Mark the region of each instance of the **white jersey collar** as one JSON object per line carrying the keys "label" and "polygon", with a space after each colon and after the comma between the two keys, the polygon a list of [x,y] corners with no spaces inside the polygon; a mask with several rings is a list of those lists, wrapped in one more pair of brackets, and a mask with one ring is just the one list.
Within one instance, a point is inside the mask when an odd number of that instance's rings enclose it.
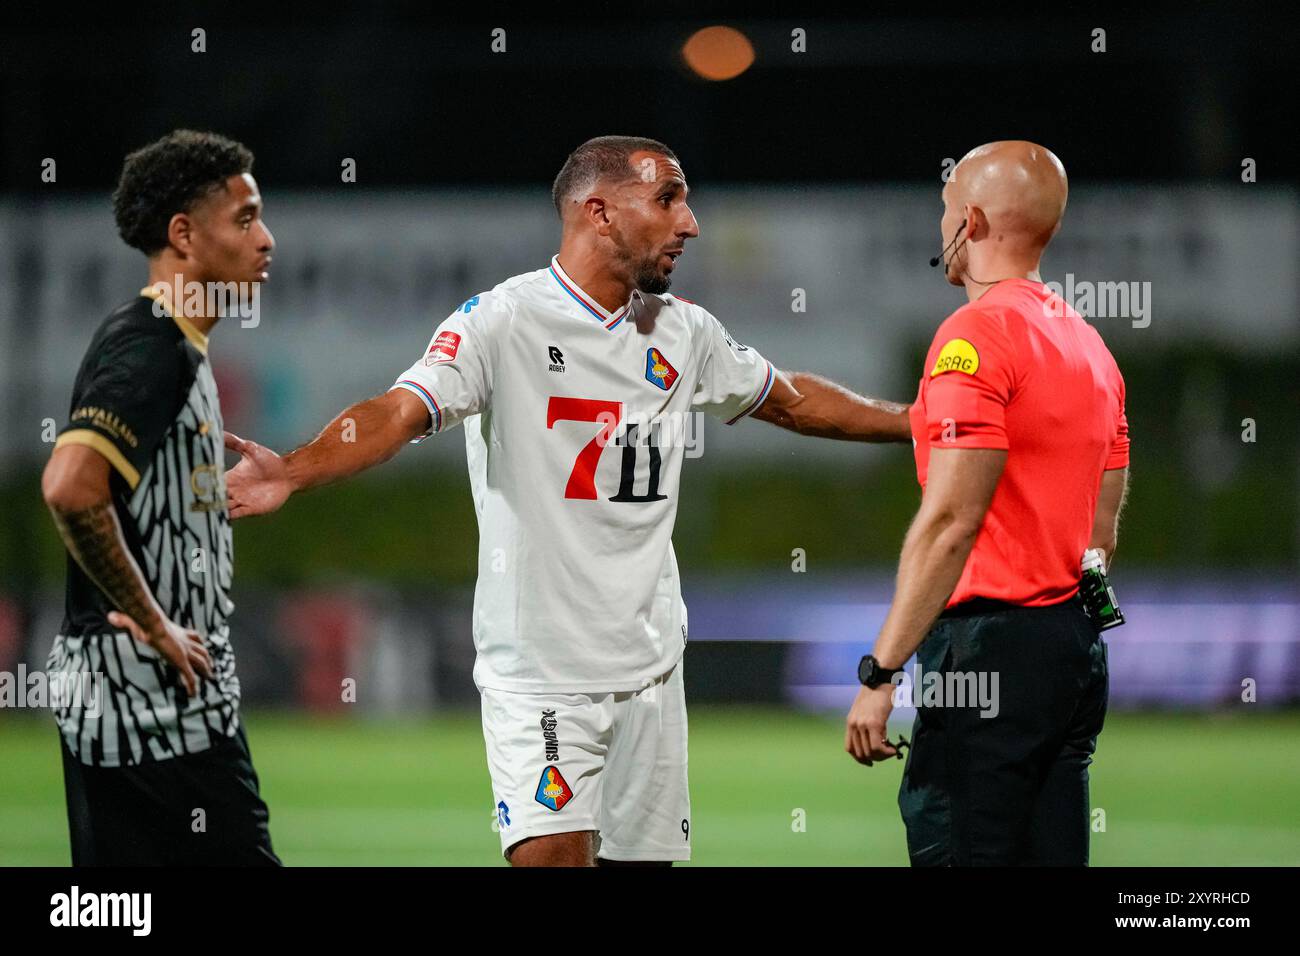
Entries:
{"label": "white jersey collar", "polygon": [[561,266],[557,255],[552,257],[550,268],[552,275],[563,291],[581,308],[592,317],[600,321],[607,329],[611,330],[618,326],[628,315],[633,300],[633,296],[617,313],[611,313],[585,292],[568,275]]}

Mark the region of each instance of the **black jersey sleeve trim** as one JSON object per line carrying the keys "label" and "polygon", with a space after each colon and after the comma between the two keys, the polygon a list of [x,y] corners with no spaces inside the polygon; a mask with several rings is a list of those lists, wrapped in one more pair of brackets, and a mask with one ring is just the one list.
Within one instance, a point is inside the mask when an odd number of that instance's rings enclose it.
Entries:
{"label": "black jersey sleeve trim", "polygon": [[92,341],[76,381],[70,414],[61,434],[88,431],[99,435],[112,445],[136,475],[133,487],[148,470],[161,440],[173,426],[203,358],[170,319],[152,316],[148,299],[140,298],[134,308],[111,317]]}

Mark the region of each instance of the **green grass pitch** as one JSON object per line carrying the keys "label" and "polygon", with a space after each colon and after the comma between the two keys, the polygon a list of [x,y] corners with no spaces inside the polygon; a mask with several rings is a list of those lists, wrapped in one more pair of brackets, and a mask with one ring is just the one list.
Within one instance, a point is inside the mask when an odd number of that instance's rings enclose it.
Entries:
{"label": "green grass pitch", "polygon": [[[400,719],[331,719],[254,712],[246,717],[251,746],[269,808],[276,850],[289,865],[502,865],[477,714],[459,713]],[[1095,865],[1300,865],[1300,713],[1232,715],[1111,715],[1101,739],[1092,778],[1092,806],[1105,810],[1105,830],[1092,836]],[[906,865],[904,837],[894,801],[902,762],[860,768],[842,751],[842,722],[778,709],[701,707],[691,709],[690,750],[693,855],[695,865]],[[57,739],[48,715],[5,715],[0,724],[0,865],[65,865],[69,860]]]}

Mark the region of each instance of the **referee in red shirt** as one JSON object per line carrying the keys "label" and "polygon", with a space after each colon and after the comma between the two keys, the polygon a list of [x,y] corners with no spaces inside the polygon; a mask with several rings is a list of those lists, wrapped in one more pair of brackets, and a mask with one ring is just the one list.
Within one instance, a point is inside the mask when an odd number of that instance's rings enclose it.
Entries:
{"label": "referee in red shirt", "polygon": [[943,699],[938,706],[920,706],[898,797],[913,865],[1087,865],[1089,830],[1088,770],[1106,711],[1108,678],[1105,646],[1078,597],[1084,549],[1100,548],[1109,564],[1126,486],[1129,455],[1122,375],[1097,332],[1040,281],[1039,258],[1059,227],[1068,194],[1065,168],[1048,149],[1024,141],[985,144],[966,155],[943,190],[942,259],[949,283],[964,286],[969,300],[941,325],[929,351],[911,419],[922,501],[901,552],[894,600],[873,649],[860,666],[862,688],[847,718],[846,750],[865,765],[898,753],[885,737],[897,672],[919,647],[918,666],[941,677],[938,687],[958,686],[948,675],[978,678],[997,692],[993,706]]}

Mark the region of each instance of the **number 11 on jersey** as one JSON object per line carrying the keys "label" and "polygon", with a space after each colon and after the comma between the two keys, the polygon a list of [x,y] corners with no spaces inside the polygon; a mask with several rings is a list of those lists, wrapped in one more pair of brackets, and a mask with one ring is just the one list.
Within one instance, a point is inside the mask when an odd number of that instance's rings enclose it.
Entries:
{"label": "number 11 on jersey", "polygon": [[[576,421],[599,423],[601,427],[594,437],[578,452],[565,489],[565,499],[596,500],[595,474],[603,449],[614,435],[623,417],[624,407],[622,402],[554,396],[549,399],[547,411],[547,428],[551,429],[556,421]],[[636,460],[637,426],[629,426],[624,440],[619,493],[609,500],[624,502],[646,502],[664,500],[667,496],[658,492],[661,456],[653,441],[653,433],[649,436],[650,474],[649,486],[645,495],[636,495],[633,491]]]}

